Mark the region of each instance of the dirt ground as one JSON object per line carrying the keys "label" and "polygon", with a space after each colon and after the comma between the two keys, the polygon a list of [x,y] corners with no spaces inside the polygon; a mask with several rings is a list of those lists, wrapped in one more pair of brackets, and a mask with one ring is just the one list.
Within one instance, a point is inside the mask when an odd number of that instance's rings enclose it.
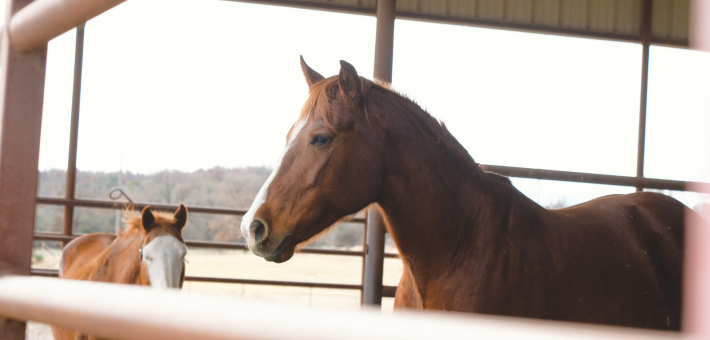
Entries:
{"label": "dirt ground", "polygon": [[[269,263],[247,251],[233,250],[188,249],[186,275],[252,279],[349,284],[361,284],[362,258],[350,256],[303,254],[298,253],[290,260],[281,264]],[[193,282],[185,281],[183,290],[215,294],[220,294],[261,299],[304,306],[355,310],[360,308],[360,290],[352,290],[310,288]],[[33,268],[58,269],[60,254],[58,250],[40,247],[36,249],[33,264]],[[385,259],[384,274],[384,285],[398,285],[402,272],[402,264],[400,259]],[[26,339],[40,340],[53,339],[49,327],[43,324],[29,322]],[[383,313],[392,313],[394,298],[384,298],[382,308]],[[396,252],[393,248],[386,252]]]}

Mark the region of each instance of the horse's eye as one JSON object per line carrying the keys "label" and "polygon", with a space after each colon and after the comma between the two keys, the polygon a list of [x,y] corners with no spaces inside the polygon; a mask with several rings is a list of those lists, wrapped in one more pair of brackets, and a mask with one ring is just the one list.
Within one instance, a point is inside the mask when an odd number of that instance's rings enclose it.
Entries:
{"label": "horse's eye", "polygon": [[319,135],[316,135],[311,139],[310,144],[318,146],[323,146],[328,144],[331,140],[328,136],[321,134],[317,134]]}

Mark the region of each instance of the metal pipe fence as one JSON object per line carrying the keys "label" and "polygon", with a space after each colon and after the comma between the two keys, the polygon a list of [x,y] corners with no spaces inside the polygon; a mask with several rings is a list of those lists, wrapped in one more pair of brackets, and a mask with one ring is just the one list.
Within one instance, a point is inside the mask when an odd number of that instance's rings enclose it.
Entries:
{"label": "metal pipe fence", "polygon": [[691,338],[676,332],[656,331],[506,317],[441,312],[405,311],[389,317],[382,317],[380,312],[371,308],[364,308],[360,311],[330,310],[293,306],[225,296],[218,296],[171,290],[157,290],[146,287],[70,280],[56,280],[34,277],[7,276],[0,278],[0,315],[19,320],[31,320],[55,325],[100,338],[127,339],[202,339],[319,340],[333,339],[350,340],[392,340],[469,339],[473,338],[496,339],[612,339],[638,340],[685,339]]}
{"label": "metal pipe fence", "polygon": [[[267,304],[220,298],[221,302],[191,295],[151,291],[134,287],[105,286],[101,284],[59,281],[46,282],[39,278],[2,277],[0,283],[0,315],[19,320],[34,320],[82,330],[99,336],[147,338],[177,334],[171,327],[177,327],[180,337],[210,339],[235,338],[292,339],[296,338],[329,339],[338,334],[340,338],[425,339],[440,337],[442,329],[454,334],[448,338],[469,337],[473,334],[502,338],[564,338],[586,336],[590,338],[681,338],[679,334],[605,329],[576,325],[573,332],[558,323],[548,322],[531,325],[532,321],[512,321],[509,317],[498,323],[487,317],[460,317],[468,323],[435,319],[439,316],[428,314],[423,317],[405,315],[402,319],[384,320],[380,318],[341,315],[334,319],[331,312],[294,310],[296,316],[282,314],[283,309],[267,310]],[[63,234],[32,233],[31,223],[36,204],[62,205],[67,208],[79,207],[121,209],[124,203],[83,199],[35,197],[37,179],[32,169],[37,169],[47,44],[49,40],[122,2],[118,0],[95,1],[87,0],[9,0],[3,36],[0,40],[2,79],[2,132],[0,143],[0,212],[4,218],[0,222],[0,234],[14,236],[0,239],[0,274],[32,274],[38,276],[54,276],[56,271],[29,268],[32,239],[66,242],[78,236],[72,234],[73,218],[66,217]],[[710,184],[704,183],[650,179],[642,177],[645,137],[644,106],[640,115],[637,177],[616,176],[486,165],[485,169],[513,177],[517,177],[670,190],[710,192]],[[365,252],[354,252],[335,250],[303,249],[303,253],[363,257],[363,284],[359,285],[237,279],[189,276],[190,281],[365,290],[374,288],[365,282],[367,244],[363,244]],[[82,58],[75,61],[75,102],[72,108],[72,137],[78,130],[78,119]],[[24,323],[0,319],[0,328],[11,339],[20,339],[24,334]],[[243,244],[190,240],[187,246],[226,249],[246,249]],[[190,206],[190,212],[211,214],[244,215],[242,210]],[[649,44],[647,37],[651,13],[646,11],[640,27],[644,48]],[[271,320],[287,321],[286,327],[252,327],[263,324],[263,315],[269,315]],[[72,140],[69,169],[75,166],[77,140]],[[203,310],[222,311],[214,319],[204,320]],[[381,289],[384,296],[394,296],[397,287],[386,286]],[[648,74],[648,52],[642,56],[642,74]],[[252,1],[293,6],[291,0]],[[386,66],[388,53],[382,53],[374,63]],[[309,321],[322,316],[327,321],[314,328]],[[157,209],[174,210],[178,206],[150,204]],[[67,187],[75,188],[75,176],[67,176]],[[360,223],[367,229],[367,219],[353,218],[348,221]],[[387,39],[385,49],[391,50],[393,39]],[[77,52],[83,42],[77,31]],[[242,322],[245,327],[234,327],[234,320]],[[395,12],[392,18],[408,15]],[[141,299],[135,299],[128,294],[136,293]],[[250,327],[257,328],[258,333],[250,333]],[[642,3],[650,11],[649,0]],[[149,302],[145,309],[135,307]],[[149,204],[138,202],[138,209]],[[192,321],[179,318],[190,315]],[[164,318],[179,313],[175,319]],[[386,253],[383,257],[397,257]]]}
{"label": "metal pipe fence", "polygon": [[622,176],[577,172],[515,167],[491,165],[481,165],[482,169],[510,177],[571,182],[634,187],[639,187],[647,189],[681,191],[685,191],[703,193],[710,193],[710,183],[649,178],[643,177]]}
{"label": "metal pipe fence", "polygon": [[[361,285],[338,284],[310,282],[241,279],[235,278],[191,276],[187,275],[185,281],[220,283],[261,285],[298,287],[342,289],[363,291],[365,286],[364,281]],[[38,197],[37,204],[60,205],[67,207],[80,207],[114,209],[122,209],[126,207],[126,203],[113,201],[99,200]],[[232,242],[185,240],[187,247],[236,250],[249,250],[245,244]],[[353,256],[366,257],[365,245],[362,251],[356,251],[325,249],[302,248],[297,252],[305,254]],[[193,206],[188,206],[188,211],[192,213],[201,213],[240,216],[245,214],[246,210]],[[65,244],[80,236],[72,233],[50,233],[34,232],[34,241],[57,241]],[[156,209],[172,211],[178,209],[177,205],[156,204],[135,202],[134,207],[139,210],[147,206]],[[37,269],[32,269],[30,273],[35,276],[57,277],[57,270]],[[379,288],[383,297],[394,297],[396,286],[386,286]],[[360,223],[367,226],[367,218],[349,217],[341,220],[343,222],[349,222]],[[397,258],[399,254],[385,253],[383,258]]]}
{"label": "metal pipe fence", "polygon": [[[37,204],[64,205],[63,235],[35,233],[35,240],[60,241],[63,245],[75,237],[72,230],[75,207],[122,209],[125,203],[98,200],[78,199],[74,197],[76,182],[76,161],[77,155],[85,25],[87,20],[119,4],[124,0],[112,0],[94,4],[84,0],[46,0],[28,5],[20,14],[13,16],[9,26],[12,42],[17,49],[26,51],[78,25],[76,43],[70,143],[65,198],[37,197]],[[364,224],[363,251],[326,250],[305,248],[300,252],[310,254],[361,256],[363,260],[362,283],[358,286],[362,293],[362,304],[379,305],[383,296],[394,296],[396,287],[382,287],[383,258],[395,258],[397,254],[384,254],[384,228],[375,208],[368,212],[368,218],[349,218],[342,221]],[[514,177],[558,180],[575,182],[634,186],[638,189],[645,188],[677,190],[697,190],[710,187],[708,184],[642,178],[645,122],[645,86],[642,99],[639,145],[639,172],[637,177],[628,177],[486,165],[481,166],[487,170]],[[377,20],[375,66],[375,77],[392,82],[394,27],[396,16],[396,0],[382,0],[377,3],[376,12]],[[244,244],[235,243],[187,240],[186,244],[191,247],[228,249],[247,249]],[[240,216],[246,214],[244,210],[193,206],[188,209],[193,213],[218,214]],[[175,210],[178,206],[161,204],[135,203],[137,210],[149,205],[155,209]],[[203,278],[203,282],[231,282],[246,283],[237,279],[217,278]],[[650,19],[644,21],[642,37],[649,36]],[[644,56],[643,73],[648,74],[647,52]],[[254,284],[273,284],[277,281],[252,280]],[[314,283],[293,282],[292,286],[318,285]],[[644,1],[645,11],[650,13],[649,1]],[[40,26],[30,26],[34,22],[42,22]],[[645,47],[650,43],[642,38]],[[391,294],[381,295],[384,290]],[[62,17],[55,13],[66,13]]]}
{"label": "metal pipe fence", "polygon": [[[704,192],[705,188],[710,188],[709,183],[679,181],[608,175],[500,166],[488,165],[481,165],[482,169],[513,177],[562,181],[593,184],[601,184],[634,187],[640,186],[653,189]],[[359,285],[334,284],[307,282],[267,280],[256,280],[232,278],[187,276],[185,281],[223,283],[265,285],[320,288],[347,289],[365,291],[365,280]],[[81,207],[115,209],[123,209],[127,203],[113,201],[99,200],[38,197],[37,204],[60,205],[67,207]],[[249,250],[245,244],[229,242],[185,240],[187,247],[238,250]],[[366,257],[367,242],[363,239],[363,251],[356,251],[304,248],[300,249],[299,253],[310,254]],[[246,214],[245,210],[222,208],[191,206],[187,209],[193,213],[218,214],[240,216]],[[82,235],[34,232],[34,239],[38,241],[57,241],[66,243]],[[379,285],[373,285],[372,290],[376,289],[381,297],[394,297],[396,292],[396,286],[382,286],[380,275]],[[140,210],[149,204],[152,208],[171,211],[178,209],[177,205],[143,203],[135,202],[135,207]],[[31,274],[38,276],[57,276],[57,271],[32,269]],[[368,222],[366,218],[349,217],[342,220],[344,222],[362,223],[365,229]],[[399,254],[383,252],[382,258],[397,258]],[[363,276],[366,269],[363,260]]]}

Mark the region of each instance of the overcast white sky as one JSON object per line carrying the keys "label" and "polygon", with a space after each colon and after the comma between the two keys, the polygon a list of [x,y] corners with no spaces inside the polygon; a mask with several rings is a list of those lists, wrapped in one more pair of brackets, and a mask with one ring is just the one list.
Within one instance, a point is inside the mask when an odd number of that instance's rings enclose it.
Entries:
{"label": "overcast white sky", "polygon": [[[362,76],[372,77],[376,18],[371,17],[211,0],[130,0],[87,23],[78,158],[79,170],[115,171],[119,169],[148,173],[168,169],[190,171],[203,168],[271,165],[282,149],[286,132],[295,119],[308,92],[297,60],[301,53],[312,67],[327,77],[338,72],[340,58],[351,62]],[[641,45],[635,44],[396,20],[393,87],[407,94],[443,121],[479,163],[635,176],[639,102]],[[706,132],[710,122],[710,59],[706,53],[654,46],[651,50],[646,166],[647,177],[709,181],[710,138]],[[39,169],[66,168],[71,101],[75,30],[50,42]],[[530,196],[551,203],[564,194],[568,205],[608,193],[632,191],[626,188],[516,179],[515,184]]]}

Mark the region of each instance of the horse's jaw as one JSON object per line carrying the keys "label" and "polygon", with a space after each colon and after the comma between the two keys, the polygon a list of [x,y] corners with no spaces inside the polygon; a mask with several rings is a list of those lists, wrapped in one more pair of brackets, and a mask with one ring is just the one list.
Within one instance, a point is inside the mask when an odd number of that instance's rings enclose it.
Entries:
{"label": "horse's jaw", "polygon": [[143,248],[143,258],[146,263],[151,286],[156,289],[179,288],[183,272],[184,257],[187,249],[183,242],[171,235],[162,235],[155,238]]}

